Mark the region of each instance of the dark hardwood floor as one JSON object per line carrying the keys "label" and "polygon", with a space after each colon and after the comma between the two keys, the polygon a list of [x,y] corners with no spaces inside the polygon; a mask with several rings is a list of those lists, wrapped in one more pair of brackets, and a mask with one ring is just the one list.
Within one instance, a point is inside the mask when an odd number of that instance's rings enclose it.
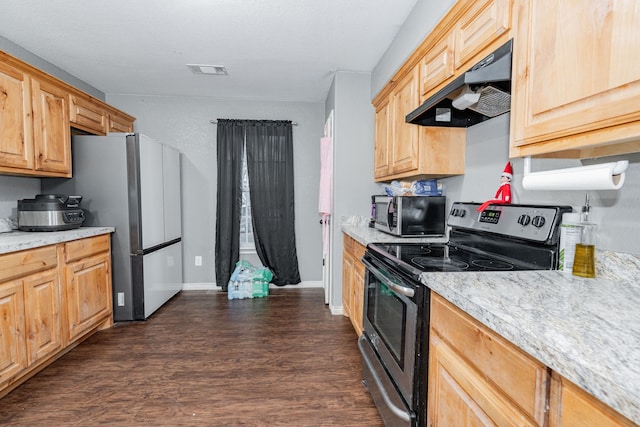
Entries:
{"label": "dark hardwood floor", "polygon": [[361,361],[356,342],[357,338],[349,320],[341,316],[332,316],[324,304],[322,289],[274,289],[268,298],[248,300],[228,300],[225,292],[183,291],[145,322],[123,323],[96,334],[8,395],[0,401],[0,425],[19,426],[92,426],[107,425],[130,426],[383,426],[369,394],[360,382]]}

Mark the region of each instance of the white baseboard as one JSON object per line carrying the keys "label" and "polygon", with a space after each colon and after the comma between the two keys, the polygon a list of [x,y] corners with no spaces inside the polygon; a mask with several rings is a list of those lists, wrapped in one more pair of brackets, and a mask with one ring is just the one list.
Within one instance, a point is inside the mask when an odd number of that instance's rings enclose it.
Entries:
{"label": "white baseboard", "polygon": [[[182,290],[187,291],[203,290],[208,291],[219,291],[222,289],[214,283],[210,282],[203,283],[183,283]],[[285,288],[322,288],[322,281],[304,281],[300,283],[295,285],[277,286],[270,283],[270,289]]]}
{"label": "white baseboard", "polygon": [[343,306],[333,306],[329,305],[329,309],[332,315],[344,315]]}

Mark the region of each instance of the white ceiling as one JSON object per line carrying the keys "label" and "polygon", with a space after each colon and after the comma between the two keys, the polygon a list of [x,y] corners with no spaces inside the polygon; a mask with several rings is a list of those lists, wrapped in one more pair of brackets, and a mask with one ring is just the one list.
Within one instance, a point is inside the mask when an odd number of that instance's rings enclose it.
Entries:
{"label": "white ceiling", "polygon": [[[335,70],[370,72],[380,59],[415,4],[416,0],[110,0],[3,0],[0,15],[0,35],[43,58],[107,94],[210,96],[221,98],[321,102],[326,98]],[[228,76],[193,75],[185,64],[226,65]]]}

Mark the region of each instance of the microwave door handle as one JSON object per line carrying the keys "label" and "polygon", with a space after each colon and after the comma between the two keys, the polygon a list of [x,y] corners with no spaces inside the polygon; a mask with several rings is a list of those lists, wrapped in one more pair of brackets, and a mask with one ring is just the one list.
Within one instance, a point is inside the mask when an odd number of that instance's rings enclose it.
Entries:
{"label": "microwave door handle", "polygon": [[411,298],[414,297],[415,291],[413,288],[407,287],[400,284],[394,281],[390,278],[380,273],[379,269],[377,268],[366,259],[363,258],[362,261],[369,270],[384,284],[398,294]]}

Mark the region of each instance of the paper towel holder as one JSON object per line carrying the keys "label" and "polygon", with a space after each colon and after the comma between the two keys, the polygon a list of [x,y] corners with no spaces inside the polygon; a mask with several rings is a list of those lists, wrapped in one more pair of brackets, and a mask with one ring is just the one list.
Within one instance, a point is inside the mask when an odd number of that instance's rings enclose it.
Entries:
{"label": "paper towel holder", "polygon": [[531,172],[531,156],[524,157],[522,187],[527,190],[617,190],[621,188],[625,179],[625,172],[628,166],[628,160],[585,166],[537,172]]}

